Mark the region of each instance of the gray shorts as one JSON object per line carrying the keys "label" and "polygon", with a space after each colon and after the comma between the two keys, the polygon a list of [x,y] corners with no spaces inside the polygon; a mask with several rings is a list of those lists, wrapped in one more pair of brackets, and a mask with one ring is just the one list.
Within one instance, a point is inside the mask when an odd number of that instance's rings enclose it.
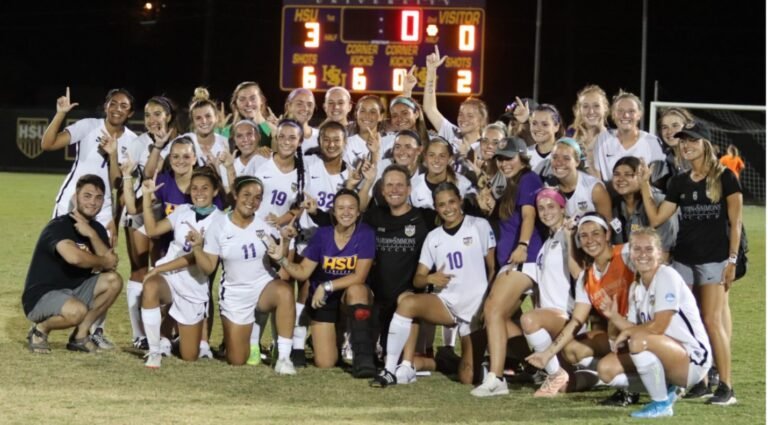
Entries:
{"label": "gray shorts", "polygon": [[45,294],[41,297],[27,316],[30,321],[35,323],[39,323],[53,316],[60,315],[63,305],[71,298],[75,298],[83,303],[90,309],[93,303],[95,287],[101,274],[94,274],[75,289],[63,289],[53,290]]}
{"label": "gray shorts", "polygon": [[686,284],[691,285],[716,285],[722,283],[722,274],[727,262],[727,261],[690,265],[674,261],[673,260],[672,266],[683,278]]}

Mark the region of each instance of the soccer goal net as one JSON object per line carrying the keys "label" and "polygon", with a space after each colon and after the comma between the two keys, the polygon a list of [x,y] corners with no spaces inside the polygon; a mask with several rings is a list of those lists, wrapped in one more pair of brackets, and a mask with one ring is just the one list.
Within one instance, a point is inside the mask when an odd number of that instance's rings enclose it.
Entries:
{"label": "soccer goal net", "polygon": [[658,134],[658,115],[660,109],[672,107],[680,107],[688,109],[697,119],[705,123],[709,128],[712,134],[713,142],[719,149],[720,155],[725,154],[727,146],[731,144],[737,147],[746,165],[740,176],[745,201],[752,203],[765,204],[766,142],[766,106],[716,104],[691,103],[652,101],[650,107],[650,120],[649,131],[654,134]]}

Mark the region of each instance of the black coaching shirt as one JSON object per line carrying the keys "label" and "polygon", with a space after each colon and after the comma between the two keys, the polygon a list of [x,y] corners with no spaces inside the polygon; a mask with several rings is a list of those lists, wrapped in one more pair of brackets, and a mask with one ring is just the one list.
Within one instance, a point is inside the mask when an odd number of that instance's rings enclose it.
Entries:
{"label": "black coaching shirt", "polygon": [[[63,240],[71,240],[81,249],[91,253],[95,253],[89,239],[79,234],[74,227],[75,221],[68,215],[63,215],[51,220],[43,230],[37,242],[29,268],[22,297],[22,303],[25,314],[29,314],[41,297],[52,290],[76,288],[93,275],[92,270],[74,266],[68,263],[64,259],[56,250],[56,245]],[[104,227],[94,219],[88,223],[94,229],[105,244],[109,245],[107,233]]]}
{"label": "black coaching shirt", "polygon": [[719,203],[714,203],[706,196],[706,178],[698,182],[692,180],[689,173],[676,175],[670,179],[666,200],[677,204],[680,209],[678,238],[674,249],[674,260],[691,265],[725,261],[729,255],[729,224],[726,198],[731,194],[742,192],[740,183],[731,170],[727,169],[721,175],[722,194]]}
{"label": "black coaching shirt", "polygon": [[364,214],[364,221],[374,229],[376,241],[376,255],[373,266],[368,277],[368,282],[377,303],[386,304],[395,303],[399,295],[406,290],[413,289],[413,281],[423,243],[430,228],[427,221],[431,211],[420,208],[413,208],[403,216],[392,216],[389,206],[379,207],[372,205]]}

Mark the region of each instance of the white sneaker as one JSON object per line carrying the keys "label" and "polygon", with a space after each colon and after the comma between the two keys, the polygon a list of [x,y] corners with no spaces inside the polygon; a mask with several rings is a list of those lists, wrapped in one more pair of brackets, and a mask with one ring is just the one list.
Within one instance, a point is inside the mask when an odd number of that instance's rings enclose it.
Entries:
{"label": "white sneaker", "polygon": [[478,397],[487,397],[503,395],[508,395],[509,391],[505,377],[499,380],[494,372],[489,372],[486,377],[483,383],[471,391],[471,395]]}
{"label": "white sneaker", "polygon": [[161,337],[159,347],[159,353],[166,357],[170,357],[172,352],[172,345],[171,341],[167,338],[163,337]]}
{"label": "white sneaker", "polygon": [[395,373],[397,384],[410,384],[416,381],[416,371],[413,367],[408,365],[400,364],[396,369]]}
{"label": "white sneaker", "polygon": [[209,345],[207,344],[201,344],[199,348],[199,354],[198,358],[203,359],[201,358],[213,359],[213,354],[211,349]]}
{"label": "white sneaker", "polygon": [[275,372],[279,375],[296,375],[296,370],[290,359],[278,359],[275,366]]}
{"label": "white sneaker", "polygon": [[161,366],[162,358],[162,354],[158,353],[154,353],[150,352],[143,357],[146,359],[145,364],[145,368],[155,369],[159,369]]}

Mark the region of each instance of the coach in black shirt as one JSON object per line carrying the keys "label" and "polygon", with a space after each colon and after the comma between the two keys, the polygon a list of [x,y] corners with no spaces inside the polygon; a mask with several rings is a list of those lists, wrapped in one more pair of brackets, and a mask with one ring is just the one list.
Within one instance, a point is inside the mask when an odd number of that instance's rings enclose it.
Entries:
{"label": "coach in black shirt", "polygon": [[75,328],[66,347],[72,351],[93,352],[98,349],[89,337],[89,330],[93,322],[105,313],[122,289],[122,278],[114,271],[117,266],[118,258],[109,246],[107,231],[95,219],[104,201],[105,184],[99,176],[90,174],[81,176],[76,185],[76,208],[72,213],[54,218],[44,228],[37,242],[30,265],[22,297],[23,308],[28,319],[34,323],[28,334],[29,347],[32,352],[49,353],[50,349],[47,339],[50,330]]}

